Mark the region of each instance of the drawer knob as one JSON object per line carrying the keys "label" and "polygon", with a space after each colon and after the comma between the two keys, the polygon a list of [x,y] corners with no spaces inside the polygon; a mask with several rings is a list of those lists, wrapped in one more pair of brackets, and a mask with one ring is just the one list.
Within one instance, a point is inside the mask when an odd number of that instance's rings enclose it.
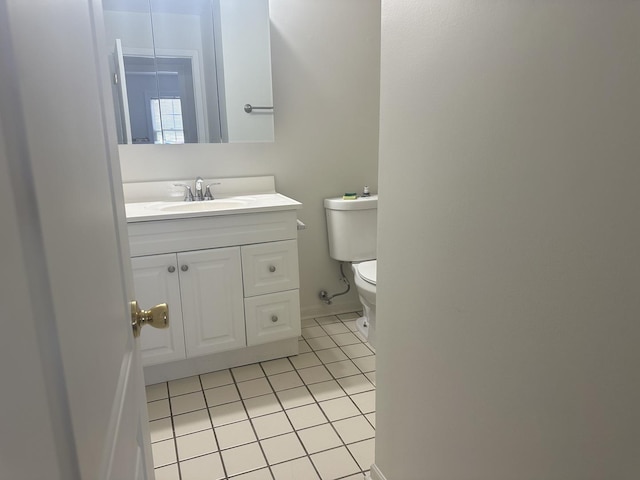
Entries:
{"label": "drawer knob", "polygon": [[271,317],[271,321],[275,323],[276,322],[278,321],[278,316],[276,315],[272,315]]}
{"label": "drawer knob", "polygon": [[269,267],[269,271],[272,273],[276,271],[276,267],[273,265],[272,265]]}
{"label": "drawer knob", "polygon": [[176,269],[174,265],[168,267],[168,272],[170,273],[174,273]]}
{"label": "drawer knob", "polygon": [[181,268],[182,271],[184,272],[188,271],[189,267],[188,265],[182,265]]}

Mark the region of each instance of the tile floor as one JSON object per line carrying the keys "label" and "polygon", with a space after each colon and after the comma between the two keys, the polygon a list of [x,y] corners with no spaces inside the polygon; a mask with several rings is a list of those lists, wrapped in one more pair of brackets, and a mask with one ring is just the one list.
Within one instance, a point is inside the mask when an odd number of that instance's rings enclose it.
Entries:
{"label": "tile floor", "polygon": [[148,386],[147,397],[156,480],[362,480],[373,462],[375,425],[375,350],[365,342],[355,327],[356,312],[342,315],[303,320],[299,355],[230,369]]}

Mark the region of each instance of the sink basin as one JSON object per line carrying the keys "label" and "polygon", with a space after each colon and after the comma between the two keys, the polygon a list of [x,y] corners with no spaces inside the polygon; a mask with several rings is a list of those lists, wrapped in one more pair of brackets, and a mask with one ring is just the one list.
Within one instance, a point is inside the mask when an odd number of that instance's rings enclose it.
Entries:
{"label": "sink basin", "polygon": [[200,201],[192,202],[183,202],[158,205],[150,208],[165,212],[198,212],[215,211],[239,208],[248,204],[248,202],[244,200],[228,199],[223,199],[219,200]]}

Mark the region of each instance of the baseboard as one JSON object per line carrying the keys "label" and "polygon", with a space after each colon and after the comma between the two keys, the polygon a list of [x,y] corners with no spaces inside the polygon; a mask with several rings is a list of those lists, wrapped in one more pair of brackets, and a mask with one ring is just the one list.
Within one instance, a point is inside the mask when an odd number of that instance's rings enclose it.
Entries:
{"label": "baseboard", "polygon": [[370,474],[370,476],[371,480],[386,480],[386,478],[382,473],[375,463],[371,465]]}
{"label": "baseboard", "polygon": [[334,315],[358,311],[362,311],[362,304],[358,301],[353,302],[341,303],[336,304],[304,307],[301,308],[301,318],[303,319]]}
{"label": "baseboard", "polygon": [[144,374],[145,384],[149,385],[225,369],[289,356],[298,354],[298,337],[287,339],[210,355],[202,356],[144,367]]}

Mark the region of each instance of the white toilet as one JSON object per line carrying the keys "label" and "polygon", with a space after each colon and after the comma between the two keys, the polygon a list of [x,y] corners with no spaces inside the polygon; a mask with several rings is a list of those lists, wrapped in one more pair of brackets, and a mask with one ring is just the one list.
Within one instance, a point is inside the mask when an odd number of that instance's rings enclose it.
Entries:
{"label": "white toilet", "polygon": [[376,272],[377,268],[376,255],[377,233],[377,194],[366,197],[359,197],[354,200],[345,200],[341,198],[332,198],[324,200],[327,222],[330,256],[338,261],[351,262],[356,286],[363,309],[363,317],[359,318],[356,323],[360,332],[367,338],[369,343],[375,346],[376,298]]}

